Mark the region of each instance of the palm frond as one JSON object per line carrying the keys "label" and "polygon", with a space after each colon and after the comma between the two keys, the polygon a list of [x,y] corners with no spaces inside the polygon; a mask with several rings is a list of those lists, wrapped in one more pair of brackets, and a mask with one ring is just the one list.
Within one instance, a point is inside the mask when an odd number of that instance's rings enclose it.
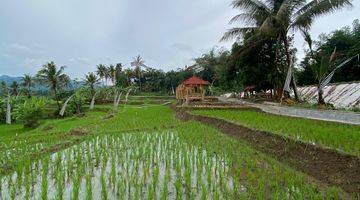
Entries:
{"label": "palm frond", "polygon": [[234,0],[232,3],[233,7],[236,8],[244,10],[249,13],[263,15],[267,15],[271,13],[271,9],[263,2],[259,0]]}
{"label": "palm frond", "polygon": [[233,28],[228,30],[223,36],[220,41],[226,41],[237,38],[241,38],[242,37],[247,33],[254,31],[258,29],[257,27],[243,27],[241,28]]}
{"label": "palm frond", "polygon": [[255,33],[245,40],[245,41],[241,49],[235,53],[232,57],[232,59],[237,59],[242,56],[247,54],[253,50],[255,48],[264,44],[264,40],[265,42],[268,38],[264,36],[261,32],[256,32],[258,33]]}
{"label": "palm frond", "polygon": [[307,30],[303,29],[301,29],[301,32],[303,36],[305,41],[308,45],[310,49],[311,52],[312,50],[313,41],[310,34]]}
{"label": "palm frond", "polygon": [[298,29],[302,28],[309,29],[313,22],[315,18],[319,17],[319,16],[334,12],[334,11],[347,6],[351,7],[352,5],[351,0],[313,0],[307,4],[301,9],[297,11],[297,15],[291,25],[291,28]]}
{"label": "palm frond", "polygon": [[250,24],[254,22],[255,21],[254,16],[253,14],[249,13],[243,13],[239,14],[235,16],[230,20],[229,24],[231,24],[235,23],[239,21],[243,22],[247,24]]}

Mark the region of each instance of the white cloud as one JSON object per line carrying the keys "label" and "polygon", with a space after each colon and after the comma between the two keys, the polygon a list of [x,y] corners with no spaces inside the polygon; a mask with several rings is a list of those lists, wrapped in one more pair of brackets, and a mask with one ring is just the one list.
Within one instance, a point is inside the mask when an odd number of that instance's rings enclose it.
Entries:
{"label": "white cloud", "polygon": [[[193,63],[192,59],[208,51],[216,45],[231,48],[231,42],[221,44],[219,40],[229,26],[228,21],[241,11],[233,9],[230,5],[231,0],[183,0],[179,1],[159,0],[146,1],[142,0],[90,0],[32,1],[0,1],[0,36],[1,40],[0,49],[0,73],[12,74],[17,73],[23,73],[24,69],[35,68],[49,61],[55,61],[59,66],[64,65],[69,66],[66,71],[72,76],[77,77],[94,70],[99,63],[108,64],[121,62],[127,67],[134,56],[140,54],[149,66],[166,70],[180,68]],[[360,18],[360,1],[353,1],[355,5],[354,9],[350,11],[345,9],[332,15],[320,18],[314,25],[312,31],[315,36],[320,32],[329,32],[344,25],[350,25],[353,18]],[[301,37],[296,37],[296,47],[301,51],[303,43]]]}
{"label": "white cloud", "polygon": [[34,47],[32,47],[28,45],[17,43],[13,43],[9,44],[3,44],[1,48],[0,49],[0,53],[2,53],[2,55],[6,55],[8,57],[16,57],[21,59],[26,57],[30,57],[42,55],[45,53],[44,49],[43,49],[38,46]]}
{"label": "white cloud", "polygon": [[170,46],[174,48],[177,50],[185,52],[190,54],[194,53],[194,52],[193,48],[189,45],[184,43],[175,43],[172,45]]}
{"label": "white cloud", "polygon": [[27,46],[21,44],[15,43],[14,43],[10,45],[9,48],[11,50],[17,52],[27,52],[25,53],[31,52],[31,49]]}

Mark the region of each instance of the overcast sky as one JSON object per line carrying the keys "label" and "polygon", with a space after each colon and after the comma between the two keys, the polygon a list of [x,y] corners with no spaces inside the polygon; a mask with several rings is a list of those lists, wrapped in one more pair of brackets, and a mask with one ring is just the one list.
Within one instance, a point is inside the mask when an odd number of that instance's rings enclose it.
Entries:
{"label": "overcast sky", "polygon": [[[80,77],[87,72],[95,70],[97,63],[108,64],[122,62],[126,67],[136,55],[140,54],[148,66],[165,70],[176,69],[193,63],[192,59],[216,46],[229,48],[231,43],[218,42],[225,30],[231,27],[228,23],[232,16],[240,12],[231,8],[230,4],[231,0],[113,0],[0,0],[0,75],[5,74],[15,76],[20,76],[26,73],[34,74],[46,61],[54,61],[60,66],[67,65],[66,72],[73,77]],[[341,10],[332,15],[326,16],[318,19],[311,30],[312,35],[316,37],[323,32],[328,33],[335,29],[351,24],[354,19],[360,18],[360,0],[353,0],[354,8]],[[301,57],[304,43],[300,35],[296,35],[295,45],[300,50],[298,57]]]}

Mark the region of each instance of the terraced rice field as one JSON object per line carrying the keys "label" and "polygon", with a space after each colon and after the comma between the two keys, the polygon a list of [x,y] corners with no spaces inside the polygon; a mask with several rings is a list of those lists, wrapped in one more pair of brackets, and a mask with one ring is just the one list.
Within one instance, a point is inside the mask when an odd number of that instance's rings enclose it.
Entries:
{"label": "terraced rice field", "polygon": [[232,122],[257,130],[266,131],[277,134],[307,143],[319,145],[328,148],[337,150],[351,155],[360,156],[360,126],[344,124],[333,122],[329,122],[307,119],[290,117],[275,115],[249,109],[225,110],[208,109],[206,110],[196,110],[191,112],[195,114],[223,119]]}
{"label": "terraced rice field", "polygon": [[[74,118],[44,121],[40,127],[32,131],[18,132],[18,127],[7,126],[16,134],[0,134],[0,169],[0,199],[127,199],[131,197],[135,199],[271,199],[304,199],[349,198],[356,194],[347,194],[339,188],[320,183],[312,178],[257,151],[241,141],[227,136],[210,127],[194,121],[185,122],[177,120],[169,106],[149,105],[144,107],[129,106],[116,112],[106,113],[107,105],[96,111],[87,113],[84,118]],[[7,130],[3,126],[0,130]]]}
{"label": "terraced rice field", "polygon": [[117,199],[142,198],[150,199],[169,198],[173,199],[192,198],[199,198],[206,199],[209,195],[216,199],[225,198],[235,195],[237,196],[246,191],[245,187],[239,184],[231,174],[228,158],[211,155],[206,151],[186,144],[180,141],[176,135],[170,132],[161,133],[129,133],[118,135],[107,135],[99,136],[68,149],[53,154],[33,163],[27,163],[23,171],[19,171],[5,178],[1,181],[2,192],[0,198],[5,199],[27,199],[31,198],[42,199],[53,197],[60,199]]}

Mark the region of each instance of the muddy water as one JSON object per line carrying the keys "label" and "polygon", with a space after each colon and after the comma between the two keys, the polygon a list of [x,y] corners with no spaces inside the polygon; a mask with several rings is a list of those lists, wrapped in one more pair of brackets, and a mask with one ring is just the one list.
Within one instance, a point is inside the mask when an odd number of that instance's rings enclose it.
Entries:
{"label": "muddy water", "polygon": [[63,151],[54,154],[37,162],[26,165],[10,176],[2,177],[0,181],[0,199],[39,199],[46,197],[53,199],[102,199],[106,198],[111,199],[158,199],[166,197],[168,199],[224,199],[246,191],[244,187],[233,181],[228,164],[228,158],[210,154],[204,150],[187,144],[181,141],[175,133],[165,132],[161,133],[140,133],[116,134],[100,136]]}

